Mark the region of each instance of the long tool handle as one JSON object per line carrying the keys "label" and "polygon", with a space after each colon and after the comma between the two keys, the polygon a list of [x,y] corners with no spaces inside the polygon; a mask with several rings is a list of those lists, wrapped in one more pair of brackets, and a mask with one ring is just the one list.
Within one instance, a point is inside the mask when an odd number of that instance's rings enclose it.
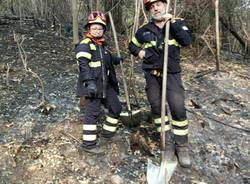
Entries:
{"label": "long tool handle", "polygon": [[[165,141],[166,143],[165,136],[165,124],[166,108],[167,98],[166,100],[167,92],[167,79],[168,61],[168,45],[169,37],[170,21],[168,21],[165,26],[165,35],[164,44],[165,42],[164,51],[164,56],[163,73],[162,91],[161,112],[161,143],[160,147],[162,152],[160,153],[164,154],[165,148]],[[170,2],[170,0],[168,0],[167,6],[166,8],[166,12],[170,11],[169,10]],[[161,155],[161,159],[163,159],[164,155]]]}
{"label": "long tool handle", "polygon": [[[131,114],[131,107],[129,99],[128,91],[126,82],[125,78],[124,71],[123,63],[121,62],[120,61],[120,66],[122,75],[122,79],[124,88],[126,101],[129,114],[130,112]],[[110,11],[108,12],[110,19],[111,25],[114,37],[114,39],[115,43],[118,56],[121,57],[119,46],[118,44],[116,31],[113,20],[111,12]]]}

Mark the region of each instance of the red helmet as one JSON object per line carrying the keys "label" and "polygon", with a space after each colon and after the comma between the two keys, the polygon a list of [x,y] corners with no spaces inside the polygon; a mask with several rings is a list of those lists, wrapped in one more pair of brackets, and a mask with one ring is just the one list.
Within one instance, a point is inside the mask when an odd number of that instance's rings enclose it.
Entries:
{"label": "red helmet", "polygon": [[167,0],[142,0],[144,1],[144,5],[146,10],[149,10],[150,4],[157,1],[161,1],[167,3]]}
{"label": "red helmet", "polygon": [[105,14],[99,11],[94,11],[90,13],[88,17],[88,21],[85,27],[89,25],[90,24],[96,23],[99,24],[104,25],[102,26],[106,27],[106,18]]}

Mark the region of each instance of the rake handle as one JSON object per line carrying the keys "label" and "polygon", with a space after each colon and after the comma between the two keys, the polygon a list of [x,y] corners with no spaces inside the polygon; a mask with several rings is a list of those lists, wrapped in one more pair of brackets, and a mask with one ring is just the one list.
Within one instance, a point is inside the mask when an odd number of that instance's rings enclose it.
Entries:
{"label": "rake handle", "polygon": [[[129,112],[131,113],[131,107],[129,99],[127,84],[125,79],[124,70],[123,64],[124,63],[120,62],[120,66],[122,75],[122,79],[124,88],[126,101],[127,107]],[[110,19],[111,25],[114,38],[115,43],[118,56],[119,57],[121,57],[120,51],[118,43],[116,31],[113,20],[112,16],[111,11],[108,12]]]}

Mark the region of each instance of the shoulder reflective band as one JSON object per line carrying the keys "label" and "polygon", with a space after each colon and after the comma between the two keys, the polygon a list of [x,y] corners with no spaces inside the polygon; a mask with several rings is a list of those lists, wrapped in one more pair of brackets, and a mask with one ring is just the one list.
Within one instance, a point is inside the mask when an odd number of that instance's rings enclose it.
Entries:
{"label": "shoulder reflective band", "polygon": [[90,46],[90,50],[96,50],[96,46],[93,44],[89,44]]}
{"label": "shoulder reflective band", "polygon": [[86,38],[79,43],[81,44],[86,44],[90,42],[91,40],[88,38]]}
{"label": "shoulder reflective band", "polygon": [[[167,131],[171,129],[170,126],[171,125],[165,125],[164,129],[166,130],[164,131]],[[158,127],[157,130],[157,132],[161,132],[161,127]]]}
{"label": "shoulder reflective band", "polygon": [[116,130],[116,126],[111,126],[104,124],[103,129],[111,132],[115,132]]}
{"label": "shoulder reflective band", "polygon": [[172,129],[173,134],[176,135],[183,136],[188,134],[188,129],[182,130],[176,129]]}
{"label": "shoulder reflective band", "polygon": [[156,45],[156,41],[151,41],[150,43],[146,43],[145,46],[145,48],[155,47]]}
{"label": "shoulder reflective band", "polygon": [[188,125],[188,121],[187,120],[183,121],[177,121],[173,120],[172,119],[171,124],[178,127],[183,127]]}
{"label": "shoulder reflective band", "polygon": [[97,139],[97,135],[85,135],[85,133],[82,137],[84,141],[95,141]]}
{"label": "shoulder reflective band", "polygon": [[76,54],[76,58],[79,59],[79,58],[84,57],[88,59],[91,59],[92,55],[90,53],[86,52],[79,52]]}
{"label": "shoulder reflective band", "polygon": [[138,47],[142,47],[142,44],[140,43],[139,42],[136,38],[137,37],[133,37],[132,40],[133,43]]}
{"label": "shoulder reflective band", "polygon": [[[154,118],[154,123],[157,124],[161,124],[161,118],[156,118],[155,120]],[[168,120],[168,116],[165,116],[165,122],[169,121]]]}
{"label": "shoulder reflective band", "polygon": [[118,119],[117,119],[107,116],[106,119],[106,121],[110,123],[115,125],[116,124],[118,123]]}
{"label": "shoulder reflective band", "polygon": [[92,61],[90,62],[89,63],[89,67],[94,68],[101,67],[101,62],[99,61]]}
{"label": "shoulder reflective band", "polygon": [[189,30],[187,26],[182,26],[182,29],[185,30]]}
{"label": "shoulder reflective band", "polygon": [[[182,46],[174,39],[168,41],[168,45],[173,45],[177,47],[178,47]],[[156,45],[156,41],[151,41],[150,43],[146,43],[144,47],[145,48],[155,47]]]}
{"label": "shoulder reflective band", "polygon": [[83,130],[93,131],[97,129],[97,125],[85,124],[83,124]]}
{"label": "shoulder reflective band", "polygon": [[181,45],[174,39],[168,41],[168,45],[175,45],[176,47],[180,47]]}

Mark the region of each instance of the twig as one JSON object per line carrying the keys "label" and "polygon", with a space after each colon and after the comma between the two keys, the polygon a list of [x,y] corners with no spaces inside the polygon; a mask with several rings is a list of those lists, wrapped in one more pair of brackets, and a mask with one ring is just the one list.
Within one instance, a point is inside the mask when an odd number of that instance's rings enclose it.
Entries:
{"label": "twig", "polygon": [[81,144],[81,141],[80,140],[76,138],[72,135],[63,131],[60,131],[61,134],[71,138],[72,139],[78,143]]}
{"label": "twig", "polygon": [[9,75],[10,65],[11,64],[7,63],[7,67],[6,76],[6,83],[7,87],[10,87],[9,82]]}
{"label": "twig", "polygon": [[213,50],[208,42],[204,36],[199,37],[204,41],[209,49],[215,58],[214,50],[213,52]]}

